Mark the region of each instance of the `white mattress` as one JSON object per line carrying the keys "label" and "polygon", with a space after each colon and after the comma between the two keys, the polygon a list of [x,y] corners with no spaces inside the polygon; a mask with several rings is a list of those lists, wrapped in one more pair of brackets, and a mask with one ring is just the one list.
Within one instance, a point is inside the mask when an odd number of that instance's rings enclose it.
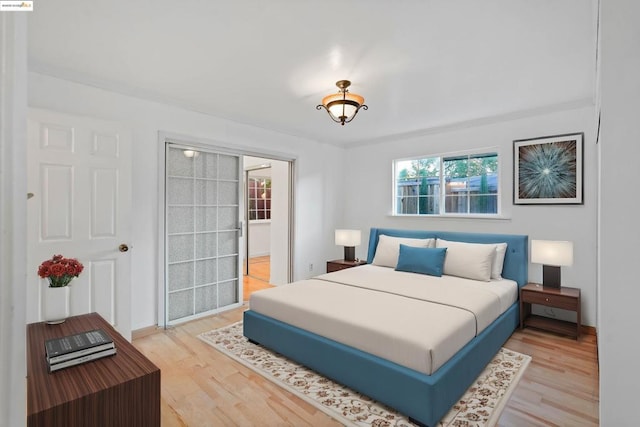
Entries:
{"label": "white mattress", "polygon": [[500,299],[500,307],[501,313],[504,313],[513,303],[517,301],[519,288],[518,290],[517,282],[508,279],[504,279],[498,280],[493,279],[488,283],[484,282],[484,284],[489,286],[490,290],[496,294]]}
{"label": "white mattress", "polygon": [[251,309],[257,312],[427,374],[433,373],[468,342],[490,324],[514,302],[517,295],[517,285],[512,280],[481,282],[449,276],[436,277],[396,271],[390,268],[366,265],[319,276],[315,278],[253,293],[250,300]]}
{"label": "white mattress", "polygon": [[[470,310],[479,315],[478,334],[517,300],[518,294],[518,287],[516,282],[508,279],[494,280],[486,282],[445,275],[439,277],[396,271],[392,268],[382,267],[368,264],[357,268],[346,269],[318,276],[314,279],[329,281],[408,295],[428,300],[447,304]],[[483,300],[476,301],[474,296],[478,294],[494,294],[499,300],[499,306],[483,306]],[[385,287],[389,284],[394,284],[391,288]]]}

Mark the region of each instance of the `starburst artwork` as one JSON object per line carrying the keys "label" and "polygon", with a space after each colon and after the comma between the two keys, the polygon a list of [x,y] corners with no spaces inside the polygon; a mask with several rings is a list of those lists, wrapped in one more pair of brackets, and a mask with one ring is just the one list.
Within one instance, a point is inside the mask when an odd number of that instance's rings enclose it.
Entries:
{"label": "starburst artwork", "polygon": [[583,133],[514,141],[514,204],[583,204],[582,171]]}

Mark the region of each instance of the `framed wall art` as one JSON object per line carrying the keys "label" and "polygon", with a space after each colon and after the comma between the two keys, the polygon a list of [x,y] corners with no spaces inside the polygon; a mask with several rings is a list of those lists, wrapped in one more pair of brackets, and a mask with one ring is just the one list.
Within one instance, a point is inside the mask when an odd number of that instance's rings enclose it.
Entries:
{"label": "framed wall art", "polygon": [[583,204],[583,147],[584,133],[569,134],[518,140],[514,140],[514,204]]}

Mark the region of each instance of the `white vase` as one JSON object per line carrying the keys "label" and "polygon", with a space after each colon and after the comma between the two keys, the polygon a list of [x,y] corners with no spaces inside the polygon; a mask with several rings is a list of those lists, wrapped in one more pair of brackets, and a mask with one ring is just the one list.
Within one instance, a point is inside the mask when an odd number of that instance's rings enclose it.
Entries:
{"label": "white vase", "polygon": [[69,301],[70,289],[68,286],[60,287],[52,287],[46,286],[42,295],[43,313],[43,317],[45,322],[49,324],[58,324],[64,322],[69,315]]}

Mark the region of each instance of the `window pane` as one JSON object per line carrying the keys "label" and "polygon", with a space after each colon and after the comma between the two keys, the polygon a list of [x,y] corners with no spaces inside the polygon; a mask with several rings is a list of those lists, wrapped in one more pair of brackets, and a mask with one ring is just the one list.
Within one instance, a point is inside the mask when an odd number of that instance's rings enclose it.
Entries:
{"label": "window pane", "polygon": [[467,192],[456,195],[445,197],[445,213],[457,213],[464,214],[468,213],[467,207],[468,205],[468,201]]}
{"label": "window pane", "polygon": [[470,198],[470,213],[489,214],[497,214],[497,195],[487,195],[473,196],[473,194]]}
{"label": "window pane", "polygon": [[418,197],[398,197],[397,208],[399,214],[418,214]]}
{"label": "window pane", "polygon": [[[483,170],[488,173],[497,173],[498,163],[498,155],[495,153],[489,153],[484,155],[474,155],[470,156],[471,159],[477,167]],[[472,174],[481,174],[477,169],[474,171],[472,171]]]}
{"label": "window pane", "polygon": [[429,196],[422,196],[419,200],[419,214],[431,215],[434,214],[439,214],[439,197]]}
{"label": "window pane", "polygon": [[249,206],[249,220],[254,220],[271,219],[271,180],[267,178],[254,177],[250,177],[248,182],[249,192],[248,196]]}
{"label": "window pane", "polygon": [[[497,214],[498,188],[498,153],[484,153],[480,154],[450,156],[441,158],[433,157],[395,161],[395,214],[428,215],[450,213],[460,214],[479,213]],[[445,195],[444,206],[440,206],[440,202]],[[445,187],[439,186],[442,181]]]}
{"label": "window pane", "polygon": [[475,156],[470,159],[470,176],[474,179],[472,192],[479,194],[497,194],[497,182],[498,160],[497,154],[492,153],[482,156]]}
{"label": "window pane", "polygon": [[473,176],[469,178],[469,191],[473,194],[497,194],[497,174],[486,174],[486,173],[479,176]]}
{"label": "window pane", "polygon": [[432,209],[433,203],[429,204],[423,196],[439,196],[439,158],[428,158],[398,161],[395,164],[396,178],[396,214],[438,213],[428,210]]}
{"label": "window pane", "polygon": [[461,193],[461,192],[466,193],[468,189],[468,180],[465,176],[465,178],[449,178],[445,179],[445,195],[457,195]]}
{"label": "window pane", "polygon": [[468,165],[469,161],[466,156],[463,158],[445,158],[443,161],[444,174],[445,178],[464,178],[468,176]]}

